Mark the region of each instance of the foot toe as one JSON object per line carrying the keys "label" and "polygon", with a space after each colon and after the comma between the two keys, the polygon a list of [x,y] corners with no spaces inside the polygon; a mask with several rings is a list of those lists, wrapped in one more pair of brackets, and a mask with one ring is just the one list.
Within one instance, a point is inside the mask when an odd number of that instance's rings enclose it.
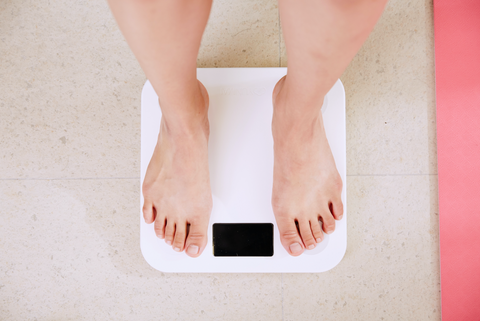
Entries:
{"label": "foot toe", "polygon": [[152,202],[146,200],[144,201],[143,210],[143,216],[146,223],[149,224],[155,221],[155,210]]}
{"label": "foot toe", "polygon": [[335,221],[333,216],[331,212],[327,209],[323,211],[322,211],[320,215],[322,220],[323,225],[323,229],[325,233],[330,234],[334,232],[335,228]]}
{"label": "foot toe", "polygon": [[208,217],[200,221],[192,221],[189,225],[187,238],[185,244],[186,254],[191,257],[198,257],[203,251],[207,243]]}
{"label": "foot toe", "polygon": [[174,237],[175,231],[175,224],[173,220],[171,220],[167,219],[166,223],[165,232],[165,241],[168,245],[172,245]]}
{"label": "foot toe", "polygon": [[316,242],[311,230],[310,224],[309,220],[304,219],[300,219],[298,225],[299,225],[299,229],[305,248],[311,250],[315,248],[316,244]]}
{"label": "foot toe", "polygon": [[331,212],[336,220],[340,220],[343,216],[343,204],[340,198],[336,200],[331,202],[329,207]]}
{"label": "foot toe", "polygon": [[158,238],[163,239],[165,238],[165,229],[166,221],[164,216],[157,215],[154,226],[155,234],[156,234]]}
{"label": "foot toe", "polygon": [[175,251],[179,252],[183,251],[185,242],[187,225],[186,226],[186,222],[177,222],[175,225],[175,234],[172,247]]}
{"label": "foot toe", "polygon": [[310,220],[310,225],[312,233],[315,239],[316,243],[319,243],[323,241],[324,237],[322,230],[322,225],[321,221],[318,220],[318,218],[314,218],[316,219]]}
{"label": "foot toe", "polygon": [[277,224],[279,229],[281,242],[284,247],[289,254],[293,256],[297,256],[303,254],[304,248],[302,240],[297,229],[296,223],[294,218],[286,218],[278,219],[277,217]]}

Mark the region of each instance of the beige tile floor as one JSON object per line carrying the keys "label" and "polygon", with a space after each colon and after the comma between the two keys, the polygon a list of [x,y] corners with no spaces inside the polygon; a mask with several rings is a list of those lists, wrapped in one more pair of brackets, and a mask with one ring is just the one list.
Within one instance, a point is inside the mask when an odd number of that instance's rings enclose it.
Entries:
{"label": "beige tile floor", "polygon": [[[391,0],[374,31],[342,77],[347,93],[348,203],[349,214],[348,249],[343,261],[331,271],[318,274],[164,274],[153,269],[143,260],[139,248],[138,204],[140,129],[140,93],[145,77],[121,35],[105,1],[3,0],[0,6],[0,320],[440,320],[440,305],[433,37],[431,0]],[[270,67],[287,66],[276,0],[215,0],[198,59],[198,67]]]}

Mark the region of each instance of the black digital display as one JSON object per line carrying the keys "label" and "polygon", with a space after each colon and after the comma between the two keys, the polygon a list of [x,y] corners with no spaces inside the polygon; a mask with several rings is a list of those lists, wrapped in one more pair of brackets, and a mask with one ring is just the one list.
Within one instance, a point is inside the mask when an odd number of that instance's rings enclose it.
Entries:
{"label": "black digital display", "polygon": [[237,256],[242,257],[256,257],[260,256],[267,257],[273,256],[274,252],[274,225],[271,223],[215,223],[213,226],[213,242],[214,256],[219,257],[233,257]]}

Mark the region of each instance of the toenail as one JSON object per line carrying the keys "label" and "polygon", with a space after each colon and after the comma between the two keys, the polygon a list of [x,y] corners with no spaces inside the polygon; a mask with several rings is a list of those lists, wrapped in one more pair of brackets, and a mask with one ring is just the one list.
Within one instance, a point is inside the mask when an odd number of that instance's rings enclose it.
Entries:
{"label": "toenail", "polygon": [[322,239],[321,238],[317,238],[316,241],[318,243],[322,242]]}
{"label": "toenail", "polygon": [[343,217],[343,215],[340,215],[338,218],[340,221]]}
{"label": "toenail", "polygon": [[329,234],[333,233],[333,230],[327,230],[326,233]]}
{"label": "toenail", "polygon": [[187,253],[191,255],[196,255],[198,253],[199,247],[195,245],[190,245],[187,250]]}
{"label": "toenail", "polygon": [[175,250],[173,251],[180,252],[181,249],[177,247],[172,248]]}
{"label": "toenail", "polygon": [[307,249],[311,250],[315,248],[315,245],[313,244],[307,247],[309,248]]}
{"label": "toenail", "polygon": [[169,245],[170,245],[173,243],[169,240],[168,240],[165,242]]}
{"label": "toenail", "polygon": [[302,252],[302,248],[300,244],[298,243],[293,243],[295,244],[291,244],[290,247],[291,252],[297,254],[295,253],[299,253]]}

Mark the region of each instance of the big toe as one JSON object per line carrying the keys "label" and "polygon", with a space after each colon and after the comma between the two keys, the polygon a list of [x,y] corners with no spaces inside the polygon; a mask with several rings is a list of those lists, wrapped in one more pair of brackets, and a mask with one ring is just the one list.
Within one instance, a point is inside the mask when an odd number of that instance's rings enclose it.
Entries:
{"label": "big toe", "polygon": [[277,220],[277,225],[279,229],[281,242],[283,246],[288,253],[293,256],[297,256],[301,255],[304,251],[304,246],[301,238],[298,231],[296,223],[294,218],[282,218]]}
{"label": "big toe", "polygon": [[208,237],[207,238],[208,222],[208,217],[199,220],[193,221],[189,224],[188,233],[185,245],[185,252],[188,256],[192,257],[196,257],[200,256],[204,249],[207,243]]}

